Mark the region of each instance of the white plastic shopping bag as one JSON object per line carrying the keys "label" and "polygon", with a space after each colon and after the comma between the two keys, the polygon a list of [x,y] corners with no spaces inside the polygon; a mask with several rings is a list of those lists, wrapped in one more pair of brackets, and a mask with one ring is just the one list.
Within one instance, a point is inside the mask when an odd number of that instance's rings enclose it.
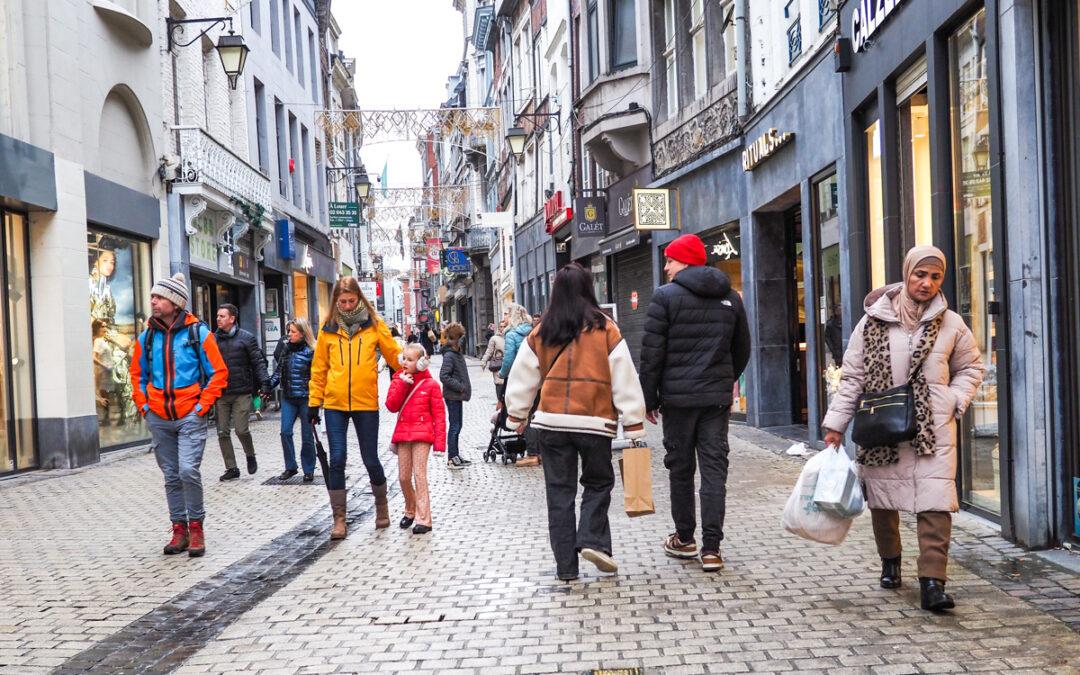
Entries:
{"label": "white plastic shopping bag", "polygon": [[788,531],[800,537],[821,543],[835,545],[840,543],[845,539],[853,519],[838,517],[820,508],[814,501],[814,495],[820,471],[827,459],[826,453],[822,452],[810,458],[805,465],[792,493],[787,502],[782,518],[782,526]]}
{"label": "white plastic shopping bag", "polygon": [[825,456],[819,472],[814,494],[814,502],[824,510],[840,517],[855,517],[862,512],[864,505],[858,478],[854,464],[844,449],[838,446],[828,446],[821,454]]}

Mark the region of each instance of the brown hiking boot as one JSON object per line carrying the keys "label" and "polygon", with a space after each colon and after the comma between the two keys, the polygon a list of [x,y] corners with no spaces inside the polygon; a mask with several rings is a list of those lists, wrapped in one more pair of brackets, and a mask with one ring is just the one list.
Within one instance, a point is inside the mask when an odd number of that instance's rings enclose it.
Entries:
{"label": "brown hiking boot", "polygon": [[664,545],[664,551],[668,556],[683,559],[691,559],[697,557],[698,553],[698,548],[693,539],[687,542],[682,542],[676,532],[667,538]]}
{"label": "brown hiking boot", "polygon": [[346,490],[330,490],[329,494],[333,517],[333,523],[330,535],[330,540],[338,540],[343,539],[347,536],[346,513]]}
{"label": "brown hiking boot", "polygon": [[515,463],[515,466],[522,467],[526,467],[537,466],[541,464],[541,460],[539,455],[527,455],[527,456],[519,460]]}
{"label": "brown hiking boot", "polygon": [[173,555],[178,554],[188,549],[189,545],[189,528],[186,522],[179,521],[172,524],[172,537],[169,543],[165,546],[163,551],[165,555]]}
{"label": "brown hiking boot", "polygon": [[390,523],[390,519],[388,510],[387,489],[387,482],[377,486],[372,484],[372,491],[375,498],[376,514],[375,525],[376,529],[381,529],[389,527]]}
{"label": "brown hiking boot", "polygon": [[190,542],[188,548],[189,557],[202,557],[205,553],[205,540],[202,521],[198,520],[191,520],[189,526]]}
{"label": "brown hiking boot", "polygon": [[703,551],[701,554],[701,558],[702,570],[706,572],[716,572],[724,569],[724,562],[719,551],[714,552],[708,551]]}

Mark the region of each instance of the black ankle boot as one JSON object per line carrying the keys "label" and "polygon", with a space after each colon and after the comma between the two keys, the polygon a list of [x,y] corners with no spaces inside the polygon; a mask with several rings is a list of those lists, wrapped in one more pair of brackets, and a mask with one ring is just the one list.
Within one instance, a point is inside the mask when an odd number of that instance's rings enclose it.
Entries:
{"label": "black ankle boot", "polygon": [[919,578],[921,593],[921,609],[937,612],[949,609],[953,609],[955,605],[953,598],[945,592],[945,582],[941,580],[924,577]]}
{"label": "black ankle boot", "polygon": [[895,589],[900,587],[902,582],[901,575],[901,556],[893,558],[881,558],[882,566],[880,580],[880,586],[885,589]]}

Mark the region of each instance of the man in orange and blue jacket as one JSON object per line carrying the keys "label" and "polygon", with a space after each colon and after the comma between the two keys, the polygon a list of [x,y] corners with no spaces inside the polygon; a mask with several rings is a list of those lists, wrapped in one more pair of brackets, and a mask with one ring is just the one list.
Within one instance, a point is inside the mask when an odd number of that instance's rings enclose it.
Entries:
{"label": "man in orange and blue jacket", "polygon": [[211,330],[186,310],[190,297],[184,274],[178,273],[154,284],[151,290],[151,318],[136,343],[130,370],[136,405],[146,420],[152,434],[156,458],[165,478],[166,495],[172,523],[172,540],[163,548],[166,555],[178,554],[186,550],[192,558],[205,554],[203,490],[200,469],[208,431],[206,416],[227,385],[228,371]]}

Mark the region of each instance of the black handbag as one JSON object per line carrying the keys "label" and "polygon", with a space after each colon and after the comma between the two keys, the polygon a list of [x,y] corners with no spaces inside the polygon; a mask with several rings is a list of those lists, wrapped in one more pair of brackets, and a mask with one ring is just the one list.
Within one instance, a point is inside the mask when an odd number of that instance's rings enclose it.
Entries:
{"label": "black handbag", "polygon": [[859,447],[868,448],[897,445],[914,439],[917,431],[914,391],[910,378],[908,383],[880,392],[863,394],[858,401],[853,422],[852,439]]}

